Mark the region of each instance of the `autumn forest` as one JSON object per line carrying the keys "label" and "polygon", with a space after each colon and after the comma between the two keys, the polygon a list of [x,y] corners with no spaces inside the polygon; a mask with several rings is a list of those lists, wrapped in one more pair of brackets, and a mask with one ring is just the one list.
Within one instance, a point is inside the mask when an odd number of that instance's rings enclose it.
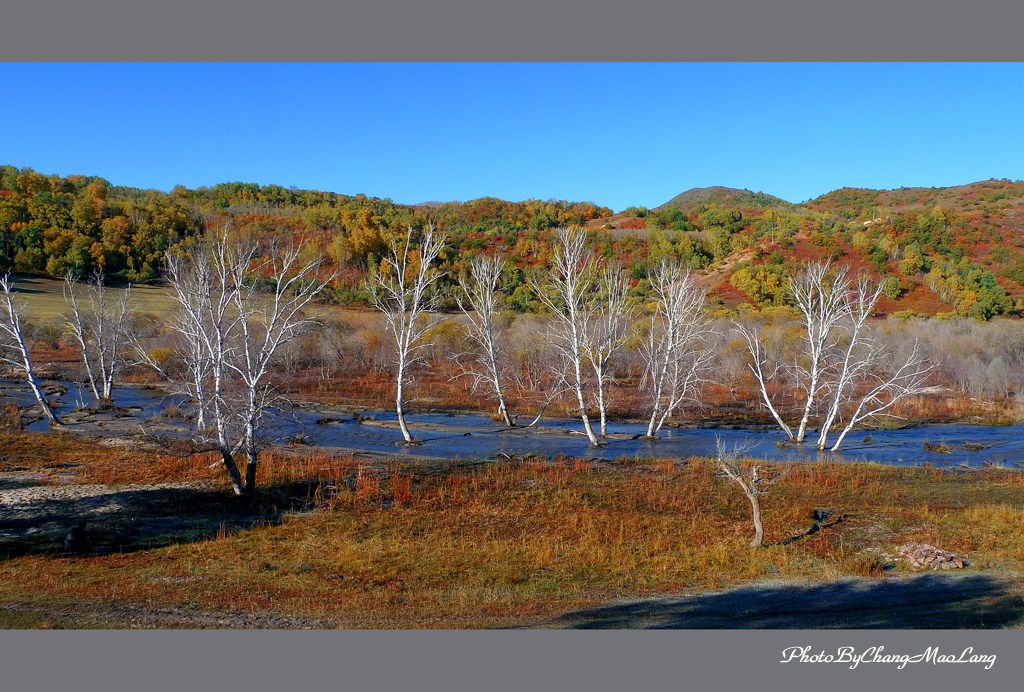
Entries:
{"label": "autumn forest", "polygon": [[587,202],[481,199],[465,202],[400,204],[387,199],[232,182],[193,190],[178,186],[168,193],[116,186],[97,176],[57,176],[3,165],[0,169],[0,271],[86,276],[97,270],[134,283],[160,280],[167,251],[201,235],[206,229],[227,224],[243,235],[283,234],[300,238],[326,258],[334,278],[325,299],[341,305],[366,305],[365,274],[378,263],[389,239],[430,222],[446,234],[448,243],[437,260],[449,283],[463,270],[467,257],[500,251],[512,263],[502,286],[512,312],[539,312],[544,308],[527,287],[529,273],[549,262],[551,232],[560,226],[583,225],[590,231],[588,242],[600,257],[618,260],[628,271],[634,296],[649,294],[648,272],[665,257],[701,273],[712,307],[723,313],[786,308],[786,277],[808,258],[837,260],[871,276],[885,286],[878,313],[981,319],[1021,314],[1024,303],[1024,183],[995,179],[952,188],[905,188],[889,191],[844,188],[796,205],[766,194],[725,188],[693,189],[654,209],[633,206],[618,213]]}

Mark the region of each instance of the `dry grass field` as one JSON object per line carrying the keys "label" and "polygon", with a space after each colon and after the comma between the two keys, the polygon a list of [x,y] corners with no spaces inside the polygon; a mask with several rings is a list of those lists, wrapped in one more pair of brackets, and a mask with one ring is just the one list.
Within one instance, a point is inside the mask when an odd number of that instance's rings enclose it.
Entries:
{"label": "dry grass field", "polygon": [[[28,314],[34,322],[59,323],[62,315],[69,311],[64,296],[64,283],[58,280],[44,277],[15,274],[11,276],[14,293],[23,300],[27,307]],[[175,304],[168,287],[163,285],[148,285],[139,284],[130,286],[136,309],[141,313],[164,317],[174,309]],[[110,288],[116,300],[128,285],[111,281]],[[85,287],[81,285],[80,290],[84,291]]]}
{"label": "dry grass field", "polygon": [[[260,490],[254,501],[234,498],[212,457],[177,458],[109,446],[72,435],[0,434],[0,625],[7,627],[285,627],[414,628],[667,626],[680,627],[1016,627],[1024,623],[1024,474],[1009,469],[953,470],[822,463],[792,467],[764,498],[767,547],[750,549],[749,505],[707,459],[594,461],[531,458],[502,462],[417,461],[299,449],[266,451]],[[909,541],[927,542],[965,557],[967,569],[921,576],[895,557],[898,546]],[[59,538],[80,519],[89,520],[89,547],[78,554],[65,551]],[[834,508],[837,520],[809,534],[814,508]],[[17,498],[48,491],[43,505]],[[76,499],[76,486],[91,496]]]}

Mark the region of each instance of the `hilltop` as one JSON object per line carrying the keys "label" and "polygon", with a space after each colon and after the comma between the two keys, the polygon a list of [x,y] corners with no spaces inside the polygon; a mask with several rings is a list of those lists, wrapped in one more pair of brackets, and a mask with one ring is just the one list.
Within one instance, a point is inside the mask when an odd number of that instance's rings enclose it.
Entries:
{"label": "hilltop", "polygon": [[792,209],[796,206],[778,197],[766,193],[720,186],[692,188],[683,192],[661,205],[655,208],[655,211],[674,209],[689,211],[701,206],[715,205],[724,207],[744,209],[765,208]]}

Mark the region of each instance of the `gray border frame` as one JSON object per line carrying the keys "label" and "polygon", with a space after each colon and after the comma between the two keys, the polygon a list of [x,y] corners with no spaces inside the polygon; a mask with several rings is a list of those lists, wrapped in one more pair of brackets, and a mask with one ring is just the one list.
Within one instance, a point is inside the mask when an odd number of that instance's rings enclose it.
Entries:
{"label": "gray border frame", "polygon": [[[1011,690],[1019,686],[1022,666],[1019,653],[1024,636],[1019,632],[889,632],[800,630],[763,632],[717,631],[619,631],[597,632],[539,631],[368,631],[364,632],[202,631],[0,632],[0,680],[8,690],[174,690],[283,690],[296,689],[521,691],[526,690],[741,690],[820,689],[861,692],[866,689]],[[812,646],[812,652],[836,655],[841,647],[852,647],[857,654],[882,645],[888,653],[917,655],[932,647],[958,655],[965,649],[996,656],[995,665],[987,671],[982,664],[911,664],[902,669],[895,664],[779,663],[788,646]]]}
{"label": "gray border frame", "polygon": [[477,0],[385,0],[333,3],[322,0],[295,0],[285,3],[268,0],[181,0],[158,2],[139,0],[39,0],[7,4],[0,14],[0,60],[154,60],[161,61],[258,60],[281,61],[316,60],[514,60],[524,61],[779,60],[874,61],[897,60],[1014,60],[1024,57],[1018,31],[1024,8],[1001,0],[858,0],[720,0],[669,4],[661,0],[521,0],[517,2]]}
{"label": "gray border frame", "polygon": [[[380,0],[355,6],[297,0],[287,3],[192,0],[144,4],[128,0],[40,0],[15,4],[0,11],[0,60],[728,60],[1015,60],[1024,58],[1024,43],[1018,38],[1022,8],[991,1],[901,0],[826,3],[821,0],[720,0],[714,4],[669,6],[653,0],[613,3],[606,0],[522,0],[516,4],[465,0]],[[867,688],[1010,689],[1024,677],[1021,632],[941,631],[399,632],[78,632],[0,632],[0,687],[13,690],[95,689],[99,690],[264,689],[436,689],[459,690],[582,689],[588,690],[741,688],[860,690]],[[996,654],[997,662],[990,671],[971,665],[860,666],[779,663],[783,647],[810,644],[815,652],[883,645],[890,652],[919,653],[931,646]]]}

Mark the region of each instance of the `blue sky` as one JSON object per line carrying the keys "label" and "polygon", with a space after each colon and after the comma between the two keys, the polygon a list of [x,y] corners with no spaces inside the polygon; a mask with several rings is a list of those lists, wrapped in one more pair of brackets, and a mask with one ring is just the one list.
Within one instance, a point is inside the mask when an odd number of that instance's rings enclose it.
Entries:
{"label": "blue sky", "polygon": [[948,186],[989,178],[1024,179],[1024,64],[979,64],[629,63],[145,64],[5,64],[0,112],[0,162],[48,173],[101,175],[115,184],[168,190],[178,183],[191,187],[238,180],[384,197],[405,203],[472,199],[482,197],[588,200],[620,210],[632,204],[654,206],[691,187],[720,185],[764,191],[797,203],[840,187]]}

